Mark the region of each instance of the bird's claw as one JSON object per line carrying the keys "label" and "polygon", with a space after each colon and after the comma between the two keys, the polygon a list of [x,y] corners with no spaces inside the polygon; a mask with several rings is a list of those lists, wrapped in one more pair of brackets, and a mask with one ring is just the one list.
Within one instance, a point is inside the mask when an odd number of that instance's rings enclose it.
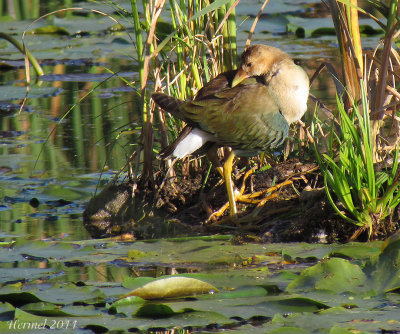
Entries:
{"label": "bird's claw", "polygon": [[[218,220],[218,218],[222,216],[229,207],[229,202],[227,202],[219,209],[210,215],[206,221],[206,223],[218,224],[219,225],[224,223],[231,222],[238,224],[250,222],[256,218],[261,209],[265,204],[265,203],[278,196],[275,192],[281,188],[285,186],[289,185],[294,182],[290,180],[286,180],[279,184],[269,188],[263,191],[255,192],[248,194],[243,194],[245,190],[245,186],[244,185],[247,178],[251,174],[251,170],[246,173],[241,189],[235,191],[235,201],[244,203],[253,204],[257,204],[253,211],[249,214],[239,218],[235,215],[231,215]],[[265,196],[262,198],[256,198],[261,196]]]}

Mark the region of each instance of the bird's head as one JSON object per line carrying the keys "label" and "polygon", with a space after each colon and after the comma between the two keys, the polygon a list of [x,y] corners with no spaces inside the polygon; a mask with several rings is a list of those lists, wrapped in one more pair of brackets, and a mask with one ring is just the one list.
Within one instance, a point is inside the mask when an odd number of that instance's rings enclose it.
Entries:
{"label": "bird's head", "polygon": [[260,44],[256,44],[250,46],[246,48],[241,57],[241,63],[237,73],[234,78],[232,83],[232,87],[237,85],[247,78],[252,77],[266,77],[271,76],[272,72],[276,71],[278,66],[282,61],[286,60],[291,62],[293,61],[289,55],[282,51],[274,47]]}
{"label": "bird's head", "polygon": [[300,66],[296,65],[290,56],[277,48],[265,45],[252,45],[246,49],[242,55],[241,64],[232,82],[232,87],[236,86],[244,80],[250,77],[260,79],[262,83],[268,86],[269,97],[271,98],[289,124],[300,119],[307,109],[307,103],[309,92],[309,79],[306,72]]}

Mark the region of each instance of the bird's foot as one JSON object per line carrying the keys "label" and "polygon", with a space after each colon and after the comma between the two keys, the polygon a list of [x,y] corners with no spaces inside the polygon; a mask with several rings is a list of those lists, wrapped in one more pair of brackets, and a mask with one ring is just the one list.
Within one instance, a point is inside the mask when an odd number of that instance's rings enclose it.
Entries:
{"label": "bird's foot", "polygon": [[206,221],[207,224],[212,222],[216,224],[217,219],[222,216],[229,207],[230,209],[230,213],[229,217],[224,218],[224,222],[226,220],[235,221],[237,220],[236,203],[238,198],[242,197],[245,190],[245,184],[247,179],[250,175],[254,173],[255,169],[254,167],[245,173],[241,187],[238,190],[235,186],[233,191],[235,206],[234,210],[232,210],[232,208],[228,200],[222,207],[210,215]]}
{"label": "bird's foot", "polygon": [[222,216],[229,207],[229,202],[226,202],[221,208],[214,212],[207,218],[206,223],[207,224],[211,223],[211,222],[215,223],[218,219],[218,218]]}
{"label": "bird's foot", "polygon": [[[285,180],[285,181],[281,183],[262,191],[254,192],[247,194],[243,194],[241,191],[240,193],[236,198],[236,200],[243,203],[256,204],[257,204],[257,207],[261,207],[268,201],[276,197],[278,195],[273,193],[274,192],[285,186],[292,184],[294,182],[291,180]],[[261,197],[263,198],[258,198]]]}
{"label": "bird's foot", "polygon": [[294,181],[288,180],[262,191],[254,192],[248,194],[244,194],[245,190],[245,184],[246,180],[255,170],[250,170],[245,174],[242,185],[240,189],[235,189],[234,194],[235,198],[235,202],[240,202],[250,204],[257,204],[253,211],[249,214],[243,217],[238,218],[236,213],[230,215],[221,219],[217,219],[222,216],[229,207],[229,202],[225,203],[222,207],[210,215],[207,220],[206,223],[216,224],[220,225],[228,222],[232,222],[238,224],[249,222],[255,219],[261,210],[265,203],[278,196],[276,193],[276,191],[285,186],[290,185]]}

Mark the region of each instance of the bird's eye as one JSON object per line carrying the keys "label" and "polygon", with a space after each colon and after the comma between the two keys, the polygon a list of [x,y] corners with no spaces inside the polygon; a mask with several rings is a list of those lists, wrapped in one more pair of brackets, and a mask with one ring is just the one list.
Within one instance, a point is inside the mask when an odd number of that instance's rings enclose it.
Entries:
{"label": "bird's eye", "polygon": [[247,67],[251,67],[252,65],[252,63],[250,61],[248,64],[247,62]]}

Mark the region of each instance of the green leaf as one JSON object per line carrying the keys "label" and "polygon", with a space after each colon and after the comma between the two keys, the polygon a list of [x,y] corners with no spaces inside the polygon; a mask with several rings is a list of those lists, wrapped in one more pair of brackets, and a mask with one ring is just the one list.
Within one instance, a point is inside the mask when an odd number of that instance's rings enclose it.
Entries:
{"label": "green leaf", "polygon": [[307,330],[295,327],[282,327],[270,331],[267,333],[272,334],[306,334],[310,332]]}
{"label": "green leaf", "polygon": [[29,31],[29,34],[44,34],[63,35],[70,35],[68,31],[65,29],[61,27],[53,25],[45,25],[47,26],[40,27]]}
{"label": "green leaf", "polygon": [[154,318],[165,317],[170,316],[175,314],[175,313],[168,305],[160,304],[156,304],[150,303],[152,304],[147,304],[141,307],[135,314],[135,316],[140,317],[147,317]]}
{"label": "green leaf", "polygon": [[1,319],[5,319],[7,318],[7,314],[13,314],[15,309],[15,308],[12,304],[5,302],[1,302],[0,305],[0,317]]}
{"label": "green leaf", "polygon": [[37,291],[36,294],[43,300],[57,304],[66,304],[77,303],[94,304],[104,302],[105,293],[96,287],[90,286],[78,286],[72,283],[67,284],[57,284],[47,289]]}
{"label": "green leaf", "polygon": [[287,298],[274,301],[269,301],[268,304],[274,305],[274,304],[278,305],[285,313],[290,312],[314,312],[323,309],[328,309],[329,307],[328,305],[312,299],[303,297],[293,297],[291,298]]}
{"label": "green leaf", "polygon": [[107,308],[110,314],[122,313],[128,316],[129,316],[137,312],[137,311],[146,301],[142,298],[135,296],[131,296],[115,301],[112,305],[108,305]]}
{"label": "green leaf", "polygon": [[143,286],[148,283],[155,281],[156,279],[152,277],[126,277],[123,282],[122,284],[123,286],[124,287],[128,289],[133,290]]}
{"label": "green leaf", "polygon": [[39,316],[54,316],[61,317],[72,316],[72,314],[70,314],[61,310],[58,306],[52,303],[44,302],[39,302],[37,303],[32,303],[22,306],[21,309],[26,312]]}
{"label": "green leaf", "polygon": [[287,288],[288,291],[302,291],[315,290],[326,290],[337,293],[352,291],[353,292],[361,290],[366,280],[366,277],[359,266],[351,263],[345,259],[337,258],[333,258],[331,259],[325,260],[312,267],[303,270],[299,277],[289,284]]}
{"label": "green leaf", "polygon": [[244,287],[236,289],[235,290],[223,293],[223,292],[218,294],[218,299],[230,299],[243,298],[260,297],[265,296],[268,294],[267,290],[262,287],[257,287],[254,286],[250,287]]}
{"label": "green leaf", "polygon": [[372,259],[370,263],[367,266],[365,270],[372,278],[372,282],[371,286],[377,293],[381,293],[390,291],[400,289],[400,235],[395,235],[388,240],[381,253],[376,259]]}
{"label": "green leaf", "polygon": [[330,334],[351,334],[354,332],[345,329],[341,327],[335,326],[334,326],[329,333]]}
{"label": "green leaf", "polygon": [[333,251],[328,254],[327,257],[338,257],[350,259],[363,260],[367,260],[376,257],[380,254],[382,242],[380,241],[373,241],[375,242],[361,243],[357,243],[355,242],[340,246]]}
{"label": "green leaf", "polygon": [[46,318],[47,320],[47,317],[43,317],[32,314],[24,311],[18,308],[16,308],[15,312],[14,321],[18,321],[21,323],[29,324],[30,323],[39,326],[43,329],[43,328],[42,324],[46,324],[47,323]]}
{"label": "green leaf", "polygon": [[123,296],[120,299],[131,296],[136,296],[140,297],[144,299],[158,299],[179,297],[186,296],[209,293],[213,293],[218,291],[218,289],[210,284],[200,280],[192,278],[182,277],[170,277],[158,280],[150,282],[139,288],[138,288]]}
{"label": "green leaf", "polygon": [[19,307],[26,304],[39,302],[42,300],[32,293],[28,292],[16,292],[14,293],[8,293],[0,294],[0,302],[6,302],[11,304],[14,306]]}
{"label": "green leaf", "polygon": [[12,85],[8,86],[4,85],[5,86],[1,86],[0,93],[0,101],[5,101],[18,100],[27,97],[30,99],[42,97],[55,96],[59,94],[62,90],[60,88],[48,87],[30,87],[29,92],[28,92],[26,87],[19,87]]}

